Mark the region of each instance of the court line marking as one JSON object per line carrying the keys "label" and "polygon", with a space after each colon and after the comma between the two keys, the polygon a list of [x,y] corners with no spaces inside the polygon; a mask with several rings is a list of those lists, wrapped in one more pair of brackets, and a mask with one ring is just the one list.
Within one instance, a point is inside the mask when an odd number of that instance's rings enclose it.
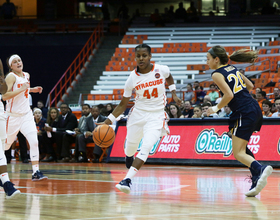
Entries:
{"label": "court line marking", "polygon": [[[121,215],[109,217],[105,217],[89,218],[70,219],[68,220],[94,220],[105,219],[130,218],[147,218],[164,217],[162,218],[185,216],[192,216],[197,217],[198,214],[200,218],[201,217],[205,215],[224,215],[233,214],[240,213],[238,214],[245,213],[255,213],[251,211],[238,211],[234,210],[236,211],[212,212],[208,212],[200,213],[202,212],[196,213],[191,213],[179,214],[181,213],[176,214],[174,213],[170,214],[166,214],[142,215],[132,215],[134,214],[126,215]],[[268,213],[267,209],[263,211],[258,211],[258,213]],[[275,211],[278,212],[280,211],[278,210],[269,210],[270,213]]]}
{"label": "court line marking", "polygon": [[167,192],[179,189],[184,188],[189,186],[191,185],[179,185],[181,186],[177,186],[165,189],[161,190],[152,191],[144,191],[145,194],[147,192],[147,193],[156,192]]}

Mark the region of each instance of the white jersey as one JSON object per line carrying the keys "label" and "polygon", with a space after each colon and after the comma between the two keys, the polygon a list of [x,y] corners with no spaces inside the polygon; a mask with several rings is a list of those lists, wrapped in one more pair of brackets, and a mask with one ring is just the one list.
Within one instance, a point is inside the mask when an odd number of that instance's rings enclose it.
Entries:
{"label": "white jersey", "polygon": [[[7,101],[6,109],[7,113],[12,113],[25,114],[30,111],[29,98],[29,92],[30,88],[29,87],[26,91],[22,92],[16,96],[8,100]],[[14,73],[12,72],[11,71],[8,75],[12,74],[13,75],[15,76],[16,80],[12,88],[12,91],[14,91],[18,89],[22,86],[22,84],[27,82],[30,83],[29,78],[29,74],[24,72],[23,71],[23,76],[25,77],[20,77]]]}
{"label": "white jersey", "polygon": [[154,64],[153,69],[149,73],[143,74],[139,73],[134,70],[130,73],[130,75],[125,84],[124,92],[123,97],[131,97],[133,88],[136,93],[135,103],[134,107],[140,110],[149,111],[154,111],[163,110],[166,104],[166,96],[165,83],[165,79],[169,77],[170,73],[169,67],[164,65]]}

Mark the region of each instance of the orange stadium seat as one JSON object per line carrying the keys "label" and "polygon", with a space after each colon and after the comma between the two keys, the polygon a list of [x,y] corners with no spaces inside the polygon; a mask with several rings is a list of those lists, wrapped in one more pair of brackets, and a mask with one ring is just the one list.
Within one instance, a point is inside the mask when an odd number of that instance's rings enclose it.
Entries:
{"label": "orange stadium seat", "polygon": [[107,65],[105,69],[107,71],[114,71],[114,70],[113,66]]}
{"label": "orange stadium seat", "polygon": [[147,40],[148,38],[148,36],[146,35],[139,35],[138,34],[137,39]]}
{"label": "orange stadium seat", "polygon": [[120,64],[120,61],[109,61],[108,64],[110,66],[115,66]]}
{"label": "orange stadium seat", "polygon": [[277,78],[278,77],[278,73],[270,73],[269,76],[269,78]]}
{"label": "orange stadium seat", "polygon": [[123,39],[124,38],[129,39],[134,39],[134,35],[124,35]]}
{"label": "orange stadium seat", "polygon": [[174,47],[172,50],[173,53],[180,53],[185,52],[185,48],[183,47]]}
{"label": "orange stadium seat", "polygon": [[122,40],[122,44],[133,44],[133,40],[135,39],[125,38],[123,39]]}
{"label": "orange stadium seat", "polygon": [[275,82],[276,84],[277,78],[270,78],[269,77],[268,82]]}
{"label": "orange stadium seat", "polygon": [[151,51],[153,53],[161,53],[162,52],[162,48],[152,48]]}
{"label": "orange stadium seat", "polygon": [[143,39],[133,39],[133,44],[142,44],[143,43]]}
{"label": "orange stadium seat", "polygon": [[179,48],[183,47],[184,49],[186,47],[186,43],[175,43],[174,46],[175,48]]}
{"label": "orange stadium seat", "polygon": [[275,48],[271,49],[271,53],[270,51],[271,55],[273,53],[278,53],[279,49],[280,48]]}
{"label": "orange stadium seat", "polygon": [[163,46],[163,48],[173,48],[174,47],[174,43],[164,43]]}
{"label": "orange stadium seat", "polygon": [[120,61],[118,62],[122,61],[122,57],[118,57],[112,56],[111,59],[111,61]]}
{"label": "orange stadium seat", "polygon": [[260,78],[264,78],[268,79],[269,77],[269,73],[267,72],[263,73],[262,73],[260,77]]}
{"label": "orange stadium seat", "polygon": [[129,67],[127,66],[118,65],[114,67],[114,70],[117,71],[128,71],[129,69]]}
{"label": "orange stadium seat", "polygon": [[276,83],[275,87],[276,87],[280,88],[280,82]]}
{"label": "orange stadium seat", "polygon": [[277,41],[273,41],[273,45],[280,45],[280,41],[278,39]]}
{"label": "orange stadium seat", "polygon": [[135,53],[135,48],[129,48],[128,51],[128,53]]}
{"label": "orange stadium seat", "polygon": [[113,89],[113,95],[123,95],[124,91],[124,89]]}
{"label": "orange stadium seat", "polygon": [[122,60],[127,61],[131,61],[131,62],[135,60],[135,56],[127,56],[122,58],[124,59]]}
{"label": "orange stadium seat", "polygon": [[162,53],[172,53],[172,49],[174,48],[170,48],[166,47],[167,48],[162,48]]}
{"label": "orange stadium seat", "polygon": [[267,49],[260,49],[259,52],[259,54],[266,54]]}
{"label": "orange stadium seat", "polygon": [[185,52],[196,52],[196,48],[191,46],[185,48]]}

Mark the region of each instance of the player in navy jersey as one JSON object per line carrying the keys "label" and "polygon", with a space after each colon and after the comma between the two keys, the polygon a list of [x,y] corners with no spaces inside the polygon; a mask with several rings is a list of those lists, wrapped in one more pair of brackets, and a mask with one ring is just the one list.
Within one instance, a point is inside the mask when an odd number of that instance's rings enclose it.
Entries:
{"label": "player in navy jersey", "polygon": [[255,131],[259,131],[262,124],[262,112],[256,100],[252,98],[249,92],[254,86],[250,80],[240,73],[236,67],[228,64],[229,59],[236,62],[248,62],[253,63],[257,57],[257,51],[243,50],[236,51],[230,56],[228,56],[224,48],[220,46],[215,46],[209,50],[207,54],[207,63],[211,69],[216,69],[212,74],[213,80],[219,88],[222,94],[222,98],[218,105],[212,107],[207,110],[208,115],[213,114],[223,107],[227,105],[230,107],[233,113],[230,115],[229,124],[229,128],[232,135],[232,145],[234,157],[249,168],[252,174],[252,185],[249,191],[244,195],[249,196],[255,196],[266,186],[268,176],[272,173],[273,169],[271,166],[264,166],[255,160],[251,152],[246,147],[251,135]]}

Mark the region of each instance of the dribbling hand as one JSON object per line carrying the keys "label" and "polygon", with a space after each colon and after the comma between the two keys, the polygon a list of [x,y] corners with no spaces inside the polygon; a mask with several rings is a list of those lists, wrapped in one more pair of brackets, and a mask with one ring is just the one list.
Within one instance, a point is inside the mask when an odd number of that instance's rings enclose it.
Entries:
{"label": "dribbling hand", "polygon": [[181,106],[182,102],[182,101],[178,96],[174,96],[173,99],[179,107]]}
{"label": "dribbling hand", "polygon": [[208,116],[215,113],[212,108],[213,107],[210,107],[208,108],[206,114],[207,112],[207,116]]}

